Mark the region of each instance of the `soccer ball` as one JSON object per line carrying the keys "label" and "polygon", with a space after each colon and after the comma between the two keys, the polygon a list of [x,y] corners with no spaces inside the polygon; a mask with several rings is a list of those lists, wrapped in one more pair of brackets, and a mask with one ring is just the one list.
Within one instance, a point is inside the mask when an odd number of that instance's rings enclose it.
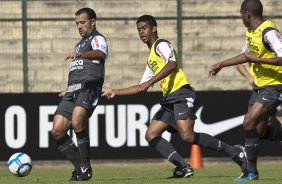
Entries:
{"label": "soccer ball", "polygon": [[26,154],[22,152],[18,152],[20,153],[16,153],[11,156],[8,161],[7,164],[9,168],[9,171],[14,175],[18,177],[20,177],[27,176],[30,172],[32,168],[32,161],[30,157]]}

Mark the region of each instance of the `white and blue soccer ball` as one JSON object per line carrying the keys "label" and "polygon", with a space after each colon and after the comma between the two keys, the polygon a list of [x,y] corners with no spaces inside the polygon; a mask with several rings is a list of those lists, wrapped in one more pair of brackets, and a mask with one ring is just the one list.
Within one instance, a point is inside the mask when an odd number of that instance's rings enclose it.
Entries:
{"label": "white and blue soccer ball", "polygon": [[30,157],[26,154],[22,152],[18,152],[18,153],[13,154],[9,159],[7,163],[9,170],[12,174],[18,177],[20,177],[27,176],[30,172],[32,168],[32,161]]}

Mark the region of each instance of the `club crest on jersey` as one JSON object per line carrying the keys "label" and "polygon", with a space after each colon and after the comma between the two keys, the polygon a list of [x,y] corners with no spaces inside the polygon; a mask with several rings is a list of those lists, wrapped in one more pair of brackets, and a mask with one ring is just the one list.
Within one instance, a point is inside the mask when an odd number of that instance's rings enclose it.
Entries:
{"label": "club crest on jersey", "polygon": [[79,45],[78,45],[74,48],[74,52],[79,52],[79,51],[81,47],[80,43]]}

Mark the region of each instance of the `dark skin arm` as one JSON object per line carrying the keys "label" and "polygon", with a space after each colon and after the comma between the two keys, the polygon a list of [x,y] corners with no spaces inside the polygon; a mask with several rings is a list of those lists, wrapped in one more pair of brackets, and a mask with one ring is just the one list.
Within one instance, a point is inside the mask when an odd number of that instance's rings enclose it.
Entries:
{"label": "dark skin arm", "polygon": [[209,76],[211,77],[216,76],[217,73],[224,67],[240,64],[247,62],[256,63],[260,63],[276,65],[282,65],[282,57],[270,58],[258,58],[254,53],[249,51],[250,52],[246,52],[234,57],[215,64],[210,67],[209,72]]}
{"label": "dark skin arm", "polygon": [[251,62],[254,63],[261,63],[265,64],[278,65],[282,65],[282,57],[268,58],[260,58],[256,57],[256,55],[252,52],[248,51],[250,52],[246,52],[244,53],[246,58]]}
{"label": "dark skin arm", "polygon": [[106,98],[111,99],[118,95],[132,95],[136,94],[141,93],[141,91],[139,85],[135,85],[127,88],[119,89],[112,89],[108,87],[103,87],[103,91],[101,96],[104,97],[108,97]]}
{"label": "dark skin arm", "polygon": [[102,95],[103,96],[108,97],[106,98],[111,99],[113,98],[117,95],[130,95],[137,94],[142,92],[146,92],[147,90],[150,86],[166,77],[177,68],[176,64],[177,63],[173,61],[169,61],[165,66],[158,74],[148,81],[144,83],[137,85],[132,86],[127,88],[119,89],[112,89],[108,87],[104,87],[104,89]]}
{"label": "dark skin arm", "polygon": [[139,85],[141,89],[141,91],[147,91],[148,88],[155,83],[163,79],[173,72],[177,67],[176,62],[172,61],[169,61],[165,66],[158,74],[148,81]]}
{"label": "dark skin arm", "polygon": [[216,76],[219,71],[223,68],[229,66],[240,64],[247,62],[248,62],[248,60],[244,53],[243,53],[239,55],[234,57],[217,63],[211,66],[208,72],[210,77],[212,77]]}

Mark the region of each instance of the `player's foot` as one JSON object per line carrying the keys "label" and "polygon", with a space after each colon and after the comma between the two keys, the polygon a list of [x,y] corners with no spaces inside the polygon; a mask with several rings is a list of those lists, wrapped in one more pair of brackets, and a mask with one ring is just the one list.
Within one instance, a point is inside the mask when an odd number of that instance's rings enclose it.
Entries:
{"label": "player's foot", "polygon": [[90,167],[81,167],[80,170],[78,178],[78,180],[88,180],[92,178],[92,168]]}
{"label": "player's foot", "polygon": [[243,181],[258,180],[259,178],[259,177],[258,173],[248,172],[244,177],[238,178],[234,178],[233,181],[239,182]]}
{"label": "player's foot", "polygon": [[188,178],[192,176],[193,176],[194,172],[193,168],[190,165],[189,163],[189,165],[183,168],[177,167],[175,169],[172,176],[168,178]]}
{"label": "player's foot", "polygon": [[246,172],[242,172],[238,178],[243,178],[247,176],[248,172],[249,171],[244,171]]}
{"label": "player's foot", "polygon": [[245,147],[240,145],[234,145],[234,147],[237,151],[237,154],[233,159],[239,166],[241,169],[242,173],[241,175],[245,173],[247,170],[247,160],[246,156]]}
{"label": "player's foot", "polygon": [[68,180],[71,181],[76,181],[80,179],[78,179],[79,175],[79,171],[78,170],[74,170],[72,173],[72,175],[70,179]]}

